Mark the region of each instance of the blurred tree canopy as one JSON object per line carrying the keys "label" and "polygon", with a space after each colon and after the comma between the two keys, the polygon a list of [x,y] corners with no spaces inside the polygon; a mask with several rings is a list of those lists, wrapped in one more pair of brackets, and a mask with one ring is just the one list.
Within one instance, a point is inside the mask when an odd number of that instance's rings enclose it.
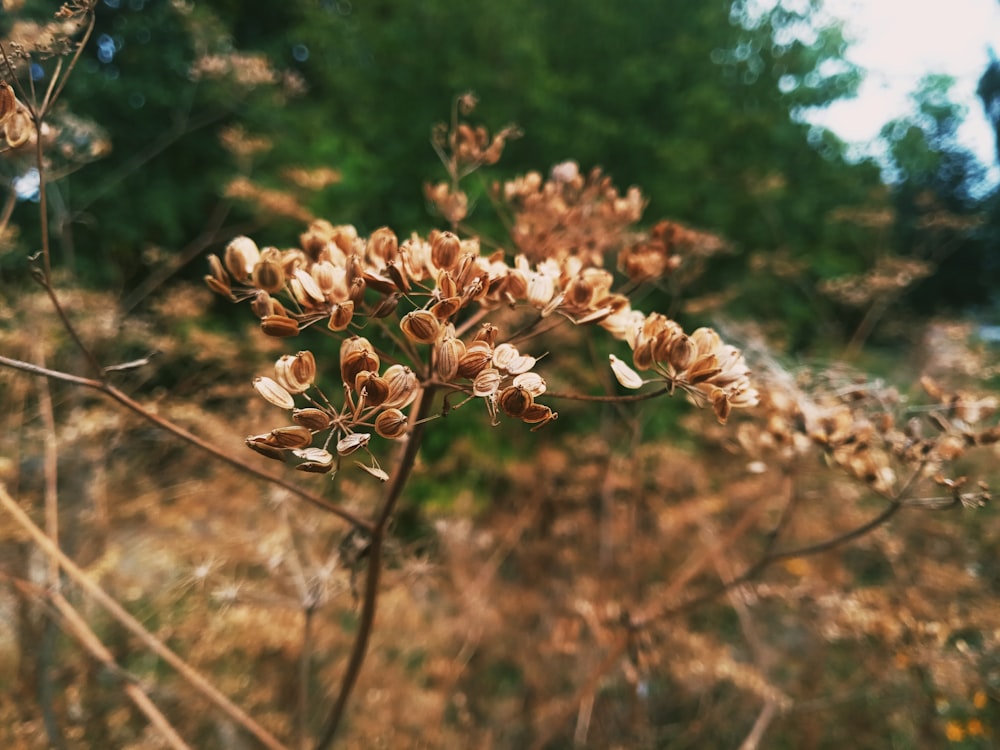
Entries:
{"label": "blurred tree canopy", "polygon": [[[721,234],[735,252],[711,270],[703,286],[706,293],[740,281],[729,312],[787,322],[795,345],[807,342],[819,321],[836,322],[837,312],[813,291],[817,281],[870,268],[883,250],[869,225],[843,220],[844,211],[885,209],[893,204],[874,160],[852,161],[835,134],[804,122],[795,115],[854,93],[862,74],[843,57],[848,44],[838,26],[817,27],[813,20],[820,0],[759,10],[751,2],[638,0],[625,8],[596,0],[541,4],[525,0],[504,3],[296,1],[247,6],[234,0],[200,3],[105,0],[98,9],[98,28],[66,94],[70,109],[107,129],[113,150],[98,167],[75,171],[58,185],[63,211],[56,229],[68,261],[81,277],[129,289],[198,236],[223,240],[228,232],[253,230],[266,241],[285,245],[303,226],[302,218],[269,216],[223,197],[224,186],[238,174],[264,189],[288,189],[287,167],[335,167],[342,179],[304,199],[307,211],[337,223],[354,223],[363,234],[385,224],[403,234],[445,223],[428,211],[421,185],[443,175],[428,141],[431,125],[446,119],[455,94],[472,89],[482,100],[475,116],[494,128],[515,121],[526,135],[510,146],[491,180],[573,158],[585,169],[600,165],[620,186],[639,185],[649,199],[648,221],[666,217]],[[940,80],[918,95],[920,110],[912,122],[887,125],[891,156],[902,178],[894,200],[902,206],[929,187],[966,201],[970,161],[949,145],[957,122]],[[271,147],[241,159],[220,145],[220,131],[238,124],[246,137],[265,136]],[[500,226],[491,223],[485,184],[472,220],[503,241]],[[266,56],[270,78],[247,76],[258,55]],[[22,14],[51,12],[47,3],[29,2]],[[8,254],[1,266],[9,272],[21,261]],[[896,242],[914,241],[902,228]]]}

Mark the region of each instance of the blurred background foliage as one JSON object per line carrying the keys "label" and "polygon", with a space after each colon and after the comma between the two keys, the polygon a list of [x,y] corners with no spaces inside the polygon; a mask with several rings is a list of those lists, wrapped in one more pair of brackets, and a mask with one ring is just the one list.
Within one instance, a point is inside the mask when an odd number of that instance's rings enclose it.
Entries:
{"label": "blurred background foliage", "polygon": [[[52,190],[56,265],[85,287],[112,291],[133,322],[99,344],[133,358],[154,345],[166,354],[134,388],[197,406],[199,423],[218,440],[260,429],[262,406],[247,407],[249,374],[270,367],[278,347],[258,344],[247,313],[167,282],[201,280],[206,256],[240,232],[281,248],[292,245],[310,215],[353,225],[364,235],[385,224],[402,236],[447,224],[424,200],[423,184],[445,178],[430,143],[431,126],[447,119],[455,95],[471,89],[481,98],[474,117],[494,130],[512,121],[524,129],[497,166],[471,177],[472,227],[512,249],[489,201],[489,183],[574,158],[584,170],[599,165],[622,188],[638,184],[648,199],[647,224],[665,217],[720,236],[727,246],[688,290],[687,307],[659,291],[685,327],[753,320],[779,351],[820,356],[912,341],[918,321],[948,310],[986,321],[996,312],[1000,267],[1000,197],[982,189],[984,167],[955,137],[963,113],[945,76],[929,76],[913,94],[913,111],[883,128],[880,158],[859,158],[833,133],[803,121],[802,112],[853,94],[864,74],[846,61],[847,42],[838,26],[817,27],[818,0],[762,7],[747,0],[609,2],[296,0],[272,3],[102,0],[96,30],[64,97],[66,111],[95,122],[112,149],[94,163],[67,164]],[[488,725],[499,746],[521,746],[535,695],[502,714],[510,695],[569,679],[553,664],[540,611],[551,588],[553,602],[609,573],[591,552],[606,543],[601,466],[630,499],[620,568],[648,553],[624,577],[654,578],[684,561],[656,526],[695,540],[706,533],[700,509],[717,491],[738,504],[777,488],[747,483],[742,458],[731,458],[697,426],[681,435],[687,405],[674,401],[652,410],[563,406],[541,457],[537,442],[486,429],[480,415],[462,411],[427,439],[424,462],[396,525],[401,560],[435,543],[476,572],[495,561],[458,519],[439,520],[438,513],[491,515],[497,537],[519,530],[492,583],[472,593],[499,593],[464,677],[442,677],[423,662],[452,648],[477,613],[467,596],[445,612],[408,599],[398,607],[406,625],[385,636],[401,655],[378,651],[368,679],[374,685],[399,670],[401,713],[412,695],[464,691],[470,706],[447,705],[443,732]],[[832,614],[818,604],[804,622],[795,587],[815,572],[809,565],[778,572],[792,594],[773,595],[766,615],[792,679],[792,693],[818,696],[811,705],[780,720],[773,747],[885,747],[884,722],[904,724],[902,747],[934,746],[933,710],[958,722],[996,715],[996,701],[977,703],[986,676],[934,680],[914,665],[896,696],[882,681],[914,646],[859,628],[842,642],[822,636]],[[265,582],[273,577],[260,546],[272,508],[246,499],[242,480],[220,492],[209,468],[181,458],[149,477],[149,454],[162,449],[141,427],[112,425],[88,446],[111,445],[124,469],[114,477],[130,499],[112,511],[117,522],[164,525],[175,560],[193,567],[242,523],[245,547],[221,553]],[[619,713],[640,694],[622,680],[607,689],[632,696],[607,707],[593,746],[625,737],[679,747],[738,741],[753,724],[757,703],[724,686],[707,699],[660,677],[649,686],[650,716]],[[931,600],[919,614],[933,619],[961,576],[969,601],[997,595],[995,526],[969,521],[944,552],[932,550],[895,583],[903,594]],[[19,233],[0,250],[0,284],[12,293],[31,286],[26,258],[37,246],[37,206],[27,194],[15,209]],[[296,645],[286,631],[269,646],[244,622],[247,657],[291,675]],[[1000,64],[994,60],[981,79],[979,93],[1000,139]],[[691,619],[692,632],[734,630],[733,612],[720,604]],[[833,528],[856,496],[846,492],[816,505],[817,527]],[[829,557],[815,564],[836,584],[865,583],[847,558]],[[385,705],[365,708],[357,732],[404,728]],[[262,679],[244,700],[272,711],[288,690]],[[4,33],[16,19],[51,16],[52,3],[28,0],[0,18]],[[928,708],[913,722],[898,718],[938,691],[955,697],[968,688],[968,702]],[[290,178],[289,167],[336,169],[337,179],[306,187]],[[901,579],[934,566],[934,555],[949,560],[930,593]],[[345,647],[333,630],[326,654],[324,681],[332,685]],[[395,587],[385,598],[422,596],[401,562]],[[44,307],[36,301],[7,318],[26,331]],[[83,318],[104,303],[83,290],[72,293]],[[871,555],[896,562],[891,536],[871,542]],[[679,527],[663,499],[698,506]],[[180,622],[179,603],[187,591],[150,608]],[[928,524],[911,520],[897,534],[924,543]],[[224,624],[232,616],[212,593],[206,619]],[[197,644],[202,632],[191,616],[177,632]],[[698,650],[667,635],[668,647],[697,661]],[[5,160],[3,180],[24,176],[25,165]],[[251,181],[258,199],[242,200],[231,187]],[[864,365],[898,373],[900,360],[885,358]],[[576,417],[589,421],[594,439],[580,442]],[[215,670],[240,687],[240,664]],[[855,703],[822,700],[847,685]],[[510,621],[530,635],[519,640],[498,625]],[[984,564],[991,589],[967,571]],[[67,344],[51,363],[71,368]],[[935,540],[955,531],[935,518]],[[986,747],[958,723],[968,747]],[[147,321],[170,326],[151,340]],[[639,445],[651,436],[669,436],[669,444]],[[567,729],[550,746],[572,746]],[[440,577],[471,575],[457,564]],[[899,607],[890,594],[881,615]]]}

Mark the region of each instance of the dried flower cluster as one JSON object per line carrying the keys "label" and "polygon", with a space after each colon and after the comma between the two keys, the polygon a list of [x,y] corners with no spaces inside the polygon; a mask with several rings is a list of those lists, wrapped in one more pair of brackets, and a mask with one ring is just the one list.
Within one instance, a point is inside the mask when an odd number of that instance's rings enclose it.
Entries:
{"label": "dried flower cluster", "polygon": [[871,270],[862,274],[840,277],[820,283],[819,290],[842,304],[861,308],[888,294],[895,294],[907,288],[916,282],[931,275],[935,269],[930,263],[912,258],[888,257],[879,260]]}
{"label": "dried flower cluster", "polygon": [[[341,400],[337,406],[315,383],[317,365],[308,350],[278,360],[275,376],[256,380],[257,391],[271,403],[292,412],[293,424],[247,440],[252,448],[273,458],[298,457],[302,471],[332,471],[341,457],[367,448],[372,435],[391,440],[405,435],[414,416],[406,412],[423,389],[446,393],[445,410],[480,400],[494,425],[502,415],[539,428],[558,416],[542,399],[548,384],[535,369],[540,353],[521,352],[526,334],[544,320],[596,326],[632,347],[635,368],[656,374],[647,382],[612,354],[612,369],[621,384],[631,389],[659,380],[670,393],[679,387],[700,404],[710,404],[722,423],[734,408],[756,405],[757,396],[741,353],[705,327],[688,336],[677,323],[658,313],[647,315],[632,308],[629,297],[613,290],[616,275],[603,267],[604,255],[628,247],[627,276],[644,278],[671,264],[670,228],[663,223],[650,237],[636,233],[623,242],[624,228],[637,220],[644,200],[635,188],[623,199],[598,171],[583,181],[575,168],[562,164],[544,184],[523,176],[503,187],[531,254],[521,253],[509,260],[503,250],[484,253],[478,240],[435,229],[427,238],[415,234],[401,241],[388,227],[363,238],[354,227],[313,220],[294,249],[260,248],[248,237],[238,237],[229,243],[223,259],[212,255],[208,286],[232,300],[249,299],[266,335],[289,338],[314,325],[343,336],[340,357]],[[571,214],[601,241],[582,247],[530,237],[566,220],[566,191],[607,206],[599,215]],[[486,320],[492,312],[509,321],[511,311],[520,312],[522,325],[515,335]],[[374,456],[368,470],[382,477]]]}
{"label": "dried flower cluster", "polygon": [[928,376],[920,379],[925,391],[936,403],[927,408],[910,407],[896,390],[871,381],[835,377],[813,382],[772,384],[765,392],[764,407],[769,415],[765,424],[743,423],[738,429],[738,440],[749,453],[763,459],[768,453],[789,466],[818,445],[830,463],[888,498],[902,497],[905,489],[912,496],[919,482],[929,482],[945,489],[946,496],[910,501],[918,504],[979,506],[990,498],[988,487],[981,482],[971,487],[967,476],[949,476],[955,463],[971,447],[1000,443],[1000,427],[984,424],[1000,405],[996,398],[964,392],[949,393]]}

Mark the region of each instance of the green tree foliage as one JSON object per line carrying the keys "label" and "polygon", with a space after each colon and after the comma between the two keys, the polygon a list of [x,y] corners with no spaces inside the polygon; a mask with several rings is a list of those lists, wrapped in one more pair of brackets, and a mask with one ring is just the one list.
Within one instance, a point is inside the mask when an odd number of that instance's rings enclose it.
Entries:
{"label": "green tree foliage", "polygon": [[[870,164],[849,164],[836,137],[796,120],[795,113],[852,94],[860,74],[842,58],[847,45],[837,27],[817,29],[810,23],[816,3],[794,11],[782,5],[755,16],[745,4],[716,1],[694,4],[645,0],[625,8],[599,2],[541,4],[520,0],[505,3],[428,1],[419,3],[287,2],[246,8],[235,1],[205,4],[103,3],[94,39],[70,96],[70,106],[107,126],[115,149],[101,170],[74,174],[66,184],[67,226],[73,229],[84,269],[133,284],[146,273],[141,254],[151,246],[173,252],[204,231],[222,183],[233,173],[233,159],[218,146],[218,127],[238,121],[273,140],[273,150],[253,161],[253,179],[266,187],[281,187],[280,165],[333,165],[343,172],[343,183],[325,190],[308,205],[319,216],[354,224],[366,232],[386,223],[402,233],[442,223],[422,208],[421,184],[442,175],[427,141],[431,124],[443,120],[455,93],[474,89],[481,99],[480,117],[496,126],[515,120],[527,134],[506,152],[502,176],[575,158],[584,169],[599,165],[621,185],[642,184],[651,200],[647,218],[670,217],[723,234],[739,253],[711,277],[719,288],[733,277],[746,278],[746,261],[754,252],[780,252],[806,264],[803,290],[819,279],[866,266],[863,231],[828,218],[838,206],[866,204],[878,190],[878,171]],[[292,101],[226,80],[192,79],[191,66],[206,55],[238,50],[265,52],[276,70],[291,69],[302,77],[309,93]],[[764,269],[752,276],[734,310],[789,320],[805,337],[814,325],[818,301]],[[274,240],[287,234],[291,225],[271,222]],[[253,211],[234,211],[232,220],[259,221]],[[478,206],[487,204],[486,185],[480,188]]]}

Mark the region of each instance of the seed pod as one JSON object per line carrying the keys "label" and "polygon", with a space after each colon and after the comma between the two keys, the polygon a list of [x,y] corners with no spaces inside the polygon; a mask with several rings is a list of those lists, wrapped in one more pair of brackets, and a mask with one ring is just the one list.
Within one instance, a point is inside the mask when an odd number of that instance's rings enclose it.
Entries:
{"label": "seed pod", "polygon": [[395,261],[398,254],[398,240],[396,235],[389,227],[381,227],[373,232],[368,241],[366,251],[369,256],[377,258],[387,264]]}
{"label": "seed pod", "polygon": [[486,397],[491,396],[497,392],[502,378],[500,372],[494,368],[487,368],[478,373],[473,382],[473,395],[477,397]]}
{"label": "seed pod", "polygon": [[254,389],[266,400],[270,403],[280,408],[289,410],[294,408],[294,400],[291,394],[283,387],[270,377],[256,377],[253,382]]}
{"label": "seed pod", "polygon": [[310,407],[299,409],[294,409],[292,413],[292,418],[294,422],[315,432],[323,431],[329,428],[331,424],[331,418],[326,412],[318,408]]}
{"label": "seed pod", "polygon": [[546,382],[539,374],[532,372],[527,372],[518,375],[513,380],[512,385],[523,388],[528,391],[535,397],[542,395],[546,389]]}
{"label": "seed pod", "polygon": [[363,371],[368,371],[372,373],[377,373],[380,365],[380,359],[373,351],[363,349],[351,352],[346,360],[341,363],[341,375],[344,383],[351,386],[355,383],[359,373]]}
{"label": "seed pod", "polygon": [[492,361],[494,366],[502,370],[506,370],[509,363],[520,355],[516,347],[508,343],[503,343],[496,346],[493,352]]}
{"label": "seed pod", "polygon": [[368,433],[352,433],[347,435],[338,441],[336,450],[339,455],[344,456],[349,455],[359,449],[367,446],[370,440],[371,435]]}
{"label": "seed pod", "polygon": [[450,271],[442,271],[438,274],[437,281],[437,288],[438,292],[442,298],[454,297],[458,295],[458,287]]}
{"label": "seed pod", "polygon": [[534,272],[528,273],[528,280],[526,296],[529,303],[533,306],[539,309],[543,309],[547,307],[552,300],[556,293],[555,280],[551,275]]}
{"label": "seed pod", "polygon": [[694,384],[705,382],[721,372],[717,357],[712,353],[702,357],[691,365],[687,372],[686,378],[689,383]]}
{"label": "seed pod", "polygon": [[681,372],[687,369],[692,363],[695,351],[695,347],[690,337],[686,335],[681,335],[674,338],[669,347],[666,360],[675,371]]}
{"label": "seed pod", "polygon": [[378,406],[384,403],[389,395],[389,385],[385,378],[379,376],[375,373],[366,370],[360,372],[356,375],[354,384],[356,393],[365,395],[364,406]]}
{"label": "seed pod", "polygon": [[432,262],[437,269],[449,270],[453,268],[458,259],[461,246],[459,238],[453,232],[443,231],[431,236],[431,256]]}
{"label": "seed pod", "polygon": [[284,288],[285,276],[282,265],[278,262],[274,260],[263,260],[255,264],[252,275],[252,282],[254,287],[270,293],[276,293],[280,291]]}
{"label": "seed pod", "polygon": [[389,439],[397,439],[406,433],[408,425],[408,420],[405,414],[397,408],[391,408],[383,411],[375,418],[375,427],[376,433],[382,437]]}
{"label": "seed pod", "polygon": [[476,334],[473,341],[485,341],[492,348],[495,344],[496,338],[498,331],[497,327],[489,323],[485,323]]}
{"label": "seed pod", "polygon": [[449,336],[440,340],[434,349],[434,359],[435,375],[444,382],[448,382],[455,378],[458,373],[461,359],[466,353],[466,347],[461,339]]}
{"label": "seed pod", "polygon": [[444,321],[450,318],[462,308],[462,297],[454,296],[443,299],[431,306],[429,311],[440,321]]}
{"label": "seed pod", "polygon": [[459,359],[458,376],[472,380],[492,363],[493,349],[486,341],[475,340],[466,347],[465,354]]}
{"label": "seed pod", "polygon": [[612,354],[609,357],[611,367],[617,381],[623,386],[630,389],[636,389],[641,388],[644,383],[641,377],[624,362]]}
{"label": "seed pod", "polygon": [[405,315],[400,322],[400,328],[410,340],[419,343],[431,343],[435,341],[440,331],[440,322],[432,313],[426,310],[415,310]]}
{"label": "seed pod", "polygon": [[333,468],[334,456],[327,450],[320,448],[306,448],[299,450],[294,450],[292,454],[299,458],[304,459],[303,463],[296,465],[296,470],[313,473],[327,473]]}
{"label": "seed pod", "polygon": [[329,329],[335,331],[342,331],[347,329],[353,317],[354,311],[354,303],[348,299],[348,301],[334,305],[331,311],[328,324]]}
{"label": "seed pod", "polygon": [[275,314],[263,316],[261,322],[261,328],[266,335],[282,338],[296,336],[298,335],[299,329],[297,321],[287,316]]}
{"label": "seed pod", "polygon": [[392,281],[397,290],[403,293],[409,292],[411,288],[403,265],[395,262],[390,262],[386,267],[385,271],[387,275]]}
{"label": "seed pod", "polygon": [[372,351],[373,348],[369,340],[363,337],[354,335],[344,340],[341,345],[340,352],[340,363],[343,364],[347,358],[357,351]]}
{"label": "seed pod", "polygon": [[260,261],[261,255],[256,243],[250,238],[245,236],[239,236],[229,241],[224,254],[226,268],[233,277],[240,281],[246,280],[251,274],[256,264]]}
{"label": "seed pod", "polygon": [[524,388],[517,386],[509,386],[501,391],[498,398],[498,406],[509,416],[515,418],[519,418],[523,416],[528,409],[534,404],[534,399],[531,393]]}
{"label": "seed pod", "polygon": [[301,351],[294,355],[284,355],[275,363],[276,381],[292,394],[301,393],[307,390],[314,381],[317,369],[314,355],[309,351]]}
{"label": "seed pod", "polygon": [[270,445],[258,438],[248,437],[246,440],[246,445],[253,450],[268,458],[280,461],[285,461],[285,453],[280,449]]}
{"label": "seed pod", "polygon": [[556,413],[551,410],[548,406],[536,403],[532,403],[524,412],[521,416],[521,420],[528,424],[546,423],[556,418]]}
{"label": "seed pod", "polygon": [[383,375],[389,387],[389,394],[381,406],[386,407],[404,408],[411,403],[416,397],[420,387],[417,377],[409,367],[401,364],[396,364],[389,367]]}
{"label": "seed pod", "polygon": [[312,433],[308,428],[298,425],[277,428],[271,431],[269,443],[277,447],[284,449],[300,449],[308,447],[312,441]]}

